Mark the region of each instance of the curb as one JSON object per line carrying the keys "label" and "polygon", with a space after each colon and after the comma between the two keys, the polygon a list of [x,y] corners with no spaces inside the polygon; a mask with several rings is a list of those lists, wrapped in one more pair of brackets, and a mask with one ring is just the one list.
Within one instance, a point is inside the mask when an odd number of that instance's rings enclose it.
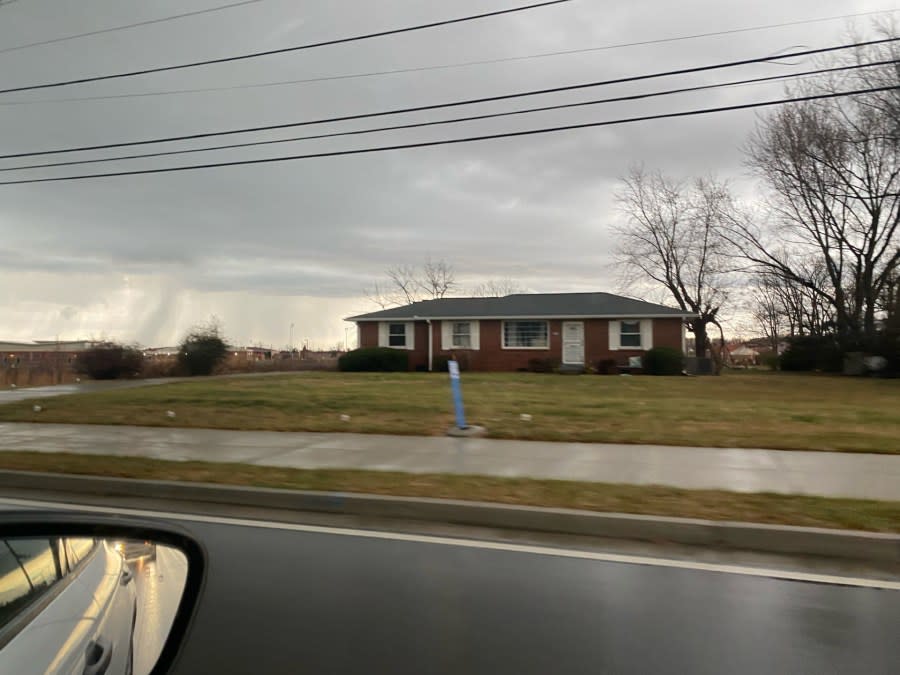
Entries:
{"label": "curb", "polygon": [[0,471],[0,487],[48,492],[80,493],[94,496],[150,498],[382,518],[390,518],[484,527],[728,548],[770,553],[810,555],[898,564],[900,560],[900,535],[857,531],[597,512],[568,509],[532,507],[456,500],[398,497],[350,493],[335,493],[227,486],[216,484],[110,478],[32,472]]}

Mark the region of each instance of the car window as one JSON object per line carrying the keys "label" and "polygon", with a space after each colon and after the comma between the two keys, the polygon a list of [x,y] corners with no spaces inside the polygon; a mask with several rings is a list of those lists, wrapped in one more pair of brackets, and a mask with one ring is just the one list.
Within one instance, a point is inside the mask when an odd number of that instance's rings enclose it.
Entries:
{"label": "car window", "polygon": [[70,569],[75,567],[80,561],[86,557],[95,545],[95,540],[87,538],[68,538],[66,541],[66,550]]}
{"label": "car window", "polygon": [[0,543],[0,627],[7,624],[32,602],[49,589],[59,578],[50,540],[46,539],[34,540],[5,540]]}
{"label": "car window", "polygon": [[36,590],[50,586],[61,578],[54,554],[51,539],[15,539],[6,541],[9,547],[18,559],[29,581]]}
{"label": "car window", "polygon": [[4,542],[0,542],[0,627],[6,625],[12,617],[16,615],[24,605],[28,604],[31,591],[31,587],[25,574],[12,550]]}

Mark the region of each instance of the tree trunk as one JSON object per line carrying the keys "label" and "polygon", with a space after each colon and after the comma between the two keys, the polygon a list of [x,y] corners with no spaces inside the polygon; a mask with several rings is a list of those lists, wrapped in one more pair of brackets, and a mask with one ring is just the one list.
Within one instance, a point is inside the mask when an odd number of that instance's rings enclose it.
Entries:
{"label": "tree trunk", "polygon": [[693,325],[693,331],[695,338],[695,353],[696,357],[701,358],[707,356],[707,327],[706,322],[700,320],[696,320]]}

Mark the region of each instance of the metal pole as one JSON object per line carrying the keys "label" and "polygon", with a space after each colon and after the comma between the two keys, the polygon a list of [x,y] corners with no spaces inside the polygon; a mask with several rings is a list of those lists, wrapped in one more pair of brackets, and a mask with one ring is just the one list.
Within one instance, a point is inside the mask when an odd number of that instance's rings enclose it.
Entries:
{"label": "metal pole", "polygon": [[451,391],[454,407],[456,426],[459,429],[467,429],[468,425],[466,424],[461,390],[459,365],[453,354],[451,358],[448,362],[448,368],[451,387]]}

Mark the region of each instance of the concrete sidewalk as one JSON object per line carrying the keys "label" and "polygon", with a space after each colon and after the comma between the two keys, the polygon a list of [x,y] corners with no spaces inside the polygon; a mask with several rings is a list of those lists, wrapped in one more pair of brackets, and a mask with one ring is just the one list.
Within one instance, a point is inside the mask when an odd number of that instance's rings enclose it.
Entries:
{"label": "concrete sidewalk", "polygon": [[893,500],[900,500],[900,455],[743,449],[572,443],[326,433],[237,431],[114,426],[0,423],[0,451],[72,452],[86,454],[132,456],[185,461],[237,462],[263,466],[302,468],[340,468],[424,473],[429,472],[560,479],[633,484],[653,484],[692,489],[719,489],[741,492],[768,492]]}

